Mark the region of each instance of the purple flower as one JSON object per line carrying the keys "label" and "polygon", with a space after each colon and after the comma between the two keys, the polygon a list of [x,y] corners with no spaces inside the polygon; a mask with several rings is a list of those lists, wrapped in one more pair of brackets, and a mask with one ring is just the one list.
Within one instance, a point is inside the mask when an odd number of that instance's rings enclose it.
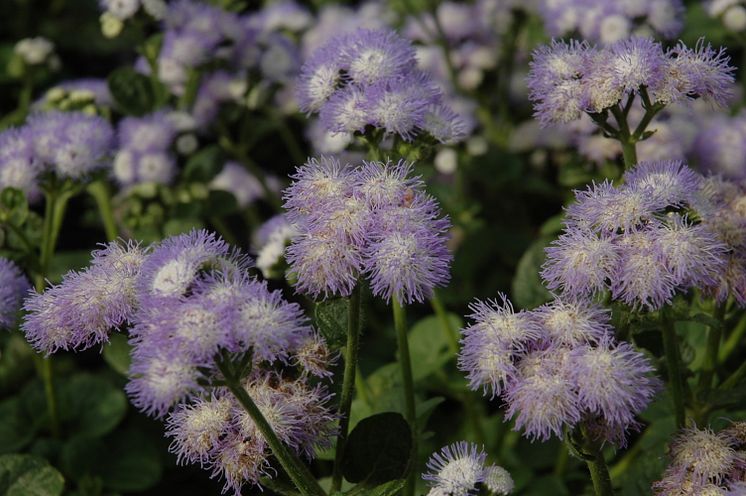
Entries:
{"label": "purple flower", "polygon": [[726,178],[738,180],[746,178],[746,114],[742,113],[734,117],[719,115],[708,121],[706,125],[698,132],[693,145],[693,153],[701,169],[714,174],[719,174]]}
{"label": "purple flower", "polygon": [[670,161],[640,162],[632,169],[624,174],[625,188],[644,193],[652,197],[654,204],[665,206],[683,206],[691,203],[702,186],[703,177],[688,167],[683,162],[676,160]]}
{"label": "purple flower", "polygon": [[232,417],[233,403],[228,396],[211,396],[207,399],[197,398],[192,404],[180,404],[169,414],[166,424],[166,436],[173,438],[169,450],[177,455],[178,464],[197,463],[204,465],[220,448],[222,439],[232,427]]}
{"label": "purple flower", "polygon": [[510,384],[504,395],[508,403],[506,418],[515,418],[515,430],[522,429],[528,438],[546,440],[553,434],[562,438],[564,427],[572,427],[580,420],[582,410],[578,400],[578,393],[570,379],[571,375],[569,356],[569,350],[561,348],[551,348],[543,351],[535,351],[526,356],[520,363],[517,377]]}
{"label": "purple flower", "polygon": [[642,353],[635,351],[628,343],[611,344],[609,339],[603,339],[596,348],[588,345],[576,348],[570,354],[570,376],[578,392],[579,403],[586,409],[594,414],[601,416],[606,423],[623,431],[635,424],[634,417],[646,408],[660,388],[660,382],[650,374],[656,370]]}
{"label": "purple flower", "polygon": [[554,122],[570,122],[579,118],[583,107],[582,98],[582,79],[585,69],[586,60],[593,54],[593,50],[587,44],[572,40],[568,43],[561,41],[554,41],[549,45],[542,46],[534,51],[527,82],[529,91],[529,99],[534,102],[534,115],[544,126]]}
{"label": "purple flower", "polygon": [[145,413],[158,418],[163,417],[173,406],[182,401],[199,388],[199,381],[201,374],[198,368],[199,364],[194,362],[190,356],[181,352],[178,348],[159,347],[158,344],[145,339],[138,341],[132,356],[132,361],[129,371],[130,379],[125,388],[134,406]]}
{"label": "purple flower", "polygon": [[309,113],[319,111],[336,91],[342,82],[342,73],[343,65],[340,52],[332,45],[327,45],[316,51],[303,65],[298,80],[296,94],[301,110]]}
{"label": "purple flower", "polygon": [[557,298],[551,302],[533,310],[532,314],[541,326],[547,338],[555,344],[573,347],[587,343],[597,343],[612,335],[609,311],[581,299],[564,301]]}
{"label": "purple flower", "polygon": [[348,75],[355,84],[371,84],[381,81],[393,79],[408,72],[412,67],[416,66],[415,52],[411,42],[403,38],[393,31],[360,29],[351,35],[340,38],[341,51],[343,63]]}
{"label": "purple flower", "polygon": [[112,242],[100,250],[94,251],[91,266],[81,272],[69,271],[59,285],[52,286],[42,293],[33,292],[23,305],[27,312],[22,327],[27,339],[38,351],[50,354],[60,349],[85,349],[99,343],[107,342],[111,331],[133,321],[138,305],[135,288],[135,282],[147,254],[139,245],[131,242],[125,245],[118,242]]}
{"label": "purple flower", "polygon": [[653,195],[642,189],[624,188],[616,188],[608,181],[598,184],[594,183],[584,191],[576,191],[576,202],[567,208],[567,216],[571,221],[579,226],[587,227],[598,230],[602,233],[614,233],[620,230],[627,232],[635,230],[645,222],[652,218],[655,212],[666,207],[666,204],[662,203]]}
{"label": "purple flower", "polygon": [[102,118],[81,113],[47,112],[33,115],[27,122],[29,137],[33,140],[35,157],[41,163],[54,169],[59,176],[74,179],[79,179],[95,170],[106,166],[108,155],[111,153],[115,134],[108,122]]}
{"label": "purple flower", "polygon": [[162,300],[174,301],[184,296],[197,280],[200,271],[211,268],[216,268],[230,256],[230,248],[222,239],[204,230],[194,230],[189,233],[172,237],[165,240],[153,250],[144,263],[137,281],[137,286],[140,300],[154,306],[158,306]]}
{"label": "purple flower", "polygon": [[470,388],[474,390],[483,387],[485,395],[490,389],[493,397],[502,393],[505,385],[517,375],[515,362],[519,353],[524,352],[528,344],[538,339],[541,335],[541,330],[530,314],[523,312],[515,313],[511,304],[505,295],[500,294],[501,304],[497,300],[475,301],[468,306],[473,313],[468,317],[474,322],[461,331],[463,348],[459,356],[459,368],[466,373]]}
{"label": "purple flower", "polygon": [[[335,433],[334,421],[335,416],[326,405],[331,397],[323,386],[312,387],[300,381],[286,379],[278,374],[267,374],[250,379],[246,385],[247,391],[282,442],[290,447],[297,453],[312,459],[317,448],[328,448]],[[242,409],[236,411],[235,420],[239,430],[246,437],[264,438],[249,415]]]}
{"label": "purple flower", "polygon": [[613,84],[621,89],[626,93],[632,93],[638,90],[642,85],[654,89],[662,85],[667,66],[666,58],[660,43],[656,42],[649,38],[634,37],[616,42],[609,47],[605,56],[610,56],[611,77]]}
{"label": "purple flower", "polygon": [[320,121],[327,131],[337,134],[342,133],[363,132],[366,125],[370,124],[371,120],[368,109],[366,108],[367,98],[365,90],[357,86],[349,85],[334,93],[328,100],[320,110]]}
{"label": "purple flower", "polygon": [[37,158],[34,152],[34,136],[25,128],[11,128],[0,132],[0,188],[12,187],[20,190],[25,193],[30,202],[40,198],[41,194],[38,183],[38,176],[44,166]]}
{"label": "purple flower", "polygon": [[686,219],[673,214],[669,222],[661,226],[657,233],[657,243],[663,255],[665,263],[673,276],[675,285],[686,287],[702,287],[711,286],[717,283],[719,276],[725,272],[727,264],[727,255],[728,247],[717,239],[715,234],[702,224],[693,224]]}
{"label": "purple flower", "polygon": [[449,107],[439,103],[431,103],[426,110],[421,127],[425,131],[436,140],[445,144],[451,144],[461,140],[467,135],[466,131],[467,127],[464,123],[460,115]]}
{"label": "purple flower", "polygon": [[672,272],[666,264],[657,241],[654,227],[630,233],[620,240],[619,247],[619,264],[612,278],[611,288],[613,297],[637,309],[644,307],[650,310],[656,310],[671,302],[676,290],[676,280]]}
{"label": "purple flower", "polygon": [[365,272],[370,276],[371,288],[374,295],[381,296],[388,301],[392,298],[396,298],[400,304],[416,302],[421,302],[432,296],[433,289],[438,286],[444,286],[450,280],[450,265],[452,257],[446,245],[447,239],[445,235],[450,225],[446,218],[419,224],[406,225],[394,230],[379,230],[375,225],[370,236],[371,241],[364,251],[364,262]]}
{"label": "purple flower", "polygon": [[19,267],[12,261],[4,257],[0,257],[0,327],[10,329],[16,324],[24,297],[31,287],[30,283]]}
{"label": "purple flower", "polygon": [[159,112],[141,117],[126,117],[119,123],[117,134],[119,147],[140,152],[165,151],[170,147],[176,135],[176,130],[172,122],[164,112]]}
{"label": "purple flower", "polygon": [[293,181],[289,187],[284,190],[283,195],[285,202],[284,206],[289,212],[291,221],[304,216],[311,212],[323,209],[329,204],[335,201],[344,199],[350,195],[353,185],[353,178],[348,164],[342,165],[336,158],[323,156],[318,159],[314,158],[309,159],[305,164],[297,168],[296,173],[290,176]]}
{"label": "purple flower", "polygon": [[253,357],[256,363],[280,360],[287,361],[290,354],[298,348],[306,337],[312,335],[313,331],[298,304],[285,302],[280,291],[268,291],[266,280],[261,282],[239,273],[234,275],[224,275],[200,281],[195,289],[196,295],[204,301],[205,308],[214,308],[227,307],[223,311],[227,313],[226,318],[220,322],[221,330],[212,331],[216,336],[222,331],[226,333],[222,347],[236,351],[248,349],[253,349]]}
{"label": "purple flower", "polygon": [[420,190],[424,187],[424,183],[419,176],[411,177],[413,164],[402,159],[395,164],[390,161],[385,163],[377,162],[367,162],[363,161],[363,165],[355,175],[356,180],[353,189],[354,195],[360,197],[372,208],[379,208],[394,205],[400,205],[405,201],[406,197],[416,190]]}
{"label": "purple flower", "polygon": [[681,42],[669,52],[669,57],[672,61],[669,76],[669,85],[674,85],[682,94],[691,98],[702,98],[720,105],[725,105],[731,96],[735,68],[730,65],[730,58],[726,53],[724,47],[717,50],[700,38],[694,48],[687,47]]}
{"label": "purple flower", "polygon": [[563,294],[573,297],[598,295],[607,289],[607,281],[618,265],[618,256],[613,240],[610,236],[600,236],[589,230],[570,226],[563,234],[546,249],[546,260],[542,267],[541,275],[550,290],[562,290]]}
{"label": "purple flower", "polygon": [[357,282],[357,278],[362,270],[362,259],[359,250],[354,246],[341,240],[335,234],[309,231],[300,233],[286,250],[286,258],[291,267],[291,272],[297,280],[295,287],[297,291],[309,294],[315,298],[322,296],[326,298],[335,295],[348,296]]}
{"label": "purple flower", "polygon": [[438,452],[433,453],[427,463],[428,472],[422,476],[437,493],[448,495],[468,495],[477,493],[477,485],[483,482],[485,474],[484,466],[486,459],[486,453],[475,444],[462,441],[444,447]]}

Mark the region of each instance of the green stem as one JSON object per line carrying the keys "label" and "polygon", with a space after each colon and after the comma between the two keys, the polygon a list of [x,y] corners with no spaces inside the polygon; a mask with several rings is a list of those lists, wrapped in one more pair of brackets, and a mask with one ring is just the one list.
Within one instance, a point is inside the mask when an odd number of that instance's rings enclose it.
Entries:
{"label": "green stem", "polygon": [[662,335],[667,369],[671,392],[673,399],[676,421],[676,426],[680,429],[685,427],[686,420],[686,416],[684,404],[684,390],[680,366],[680,362],[677,338],[673,320],[665,316],[662,323]]}
{"label": "green stem", "polygon": [[355,376],[355,388],[360,399],[368,406],[372,406],[371,400],[368,391],[367,385],[360,368],[358,364],[357,370]]}
{"label": "green stem", "polygon": [[569,459],[569,452],[565,444],[560,444],[559,447],[554,469],[553,474],[558,477],[562,477],[566,470]]}
{"label": "green stem", "polygon": [[340,491],[342,482],[342,467],[349,425],[351,405],[353,397],[358,360],[359,339],[360,331],[360,312],[361,302],[360,287],[358,283],[353,290],[348,300],[348,320],[344,375],[339,407],[339,413],[340,417],[332,479],[332,492]]}
{"label": "green stem", "polygon": [[717,306],[714,317],[717,321],[717,324],[709,326],[706,351],[700,377],[699,386],[699,391],[706,391],[710,389],[712,385],[712,380],[715,373],[720,345],[722,337],[722,329],[725,312],[725,304]]}
{"label": "green stem", "polygon": [[217,360],[217,365],[223,376],[228,388],[251,418],[271,449],[273,454],[282,466],[294,484],[303,495],[310,496],[327,496],[309,470],[279,439],[271,426],[233,372],[230,365],[227,361]]}
{"label": "green stem", "polygon": [[595,448],[592,458],[585,460],[590,473],[594,489],[597,496],[612,496],[614,494],[608,469],[601,448]]}
{"label": "green stem", "polygon": [[415,403],[413,379],[407,332],[406,318],[405,309],[399,302],[395,296],[392,300],[392,305],[395,329],[396,333],[399,353],[399,359],[401,370],[404,390],[405,412],[405,417],[409,424],[412,432],[412,451],[409,476],[403,490],[403,496],[413,496],[415,487],[416,459],[418,451],[417,446],[417,429]]}
{"label": "green stem", "polygon": [[118,231],[112,207],[110,191],[107,184],[100,180],[92,183],[88,186],[88,191],[94,199],[98,207],[106,235],[108,241],[114,241],[118,236]]}
{"label": "green stem", "polygon": [[431,300],[431,304],[443,331],[448,341],[451,351],[454,355],[458,353],[459,347],[459,341],[457,332],[453,327],[449,319],[445,307],[437,294],[434,290]]}
{"label": "green stem", "polygon": [[[36,290],[40,293],[44,291],[50,262],[56,245],[56,241],[61,228],[67,203],[71,195],[71,192],[59,191],[54,187],[45,192],[45,211],[40,252],[39,272],[35,281]],[[45,357],[39,357],[39,374],[43,382],[51,432],[54,437],[59,437],[60,432],[56,397],[53,380],[53,374],[51,358]]]}
{"label": "green stem", "polygon": [[626,141],[620,141],[622,147],[624,166],[625,170],[631,169],[637,162],[636,145],[634,142]]}
{"label": "green stem", "polygon": [[719,352],[719,360],[721,363],[726,361],[734,350],[735,350],[742,341],[743,336],[746,332],[746,314],[739,321],[722,346]]}

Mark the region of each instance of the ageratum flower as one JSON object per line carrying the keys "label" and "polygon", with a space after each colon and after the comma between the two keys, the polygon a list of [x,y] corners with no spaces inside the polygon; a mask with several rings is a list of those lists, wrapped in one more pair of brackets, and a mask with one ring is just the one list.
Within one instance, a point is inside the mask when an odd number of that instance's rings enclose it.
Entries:
{"label": "ageratum flower", "polygon": [[33,137],[27,128],[11,128],[0,132],[0,189],[10,187],[20,190],[25,193],[30,202],[40,198],[41,194],[38,183],[38,176],[43,168],[34,151]]}
{"label": "ageratum flower", "polygon": [[313,159],[299,169],[285,195],[289,218],[297,224],[299,233],[287,250],[287,256],[298,290],[315,296],[349,295],[361,275],[369,276],[373,293],[388,300],[395,297],[401,304],[422,301],[431,295],[434,288],[448,282],[451,256],[446,247],[446,233],[450,225],[446,218],[442,218],[437,203],[421,191],[422,181],[418,178],[409,178],[411,165],[404,162],[397,163],[364,162],[362,167],[341,166],[336,160],[323,158],[319,161]]}
{"label": "ageratum flower", "polygon": [[443,92],[428,75],[416,68],[415,51],[411,43],[390,30],[359,29],[353,33],[340,35],[330,40],[307,59],[301,70],[296,92],[301,109],[307,112],[319,112],[321,124],[331,133],[364,132],[367,126],[383,130],[387,135],[397,135],[409,142],[422,131],[434,133],[433,137],[442,142],[455,141],[461,137],[462,125],[458,116],[444,106],[442,100]]}
{"label": "ageratum flower", "polygon": [[204,230],[194,230],[189,233],[168,238],[155,247],[144,263],[137,281],[138,296],[141,301],[149,305],[156,306],[163,300],[175,301],[184,296],[196,281],[201,270],[216,268],[227,261],[230,255],[230,247],[220,238]]}
{"label": "ageratum flower", "polygon": [[693,488],[686,494],[739,494],[743,487],[742,475],[746,462],[740,450],[742,442],[732,434],[732,429],[726,429],[716,433],[709,429],[688,428],[679,432],[672,441],[670,447],[670,464],[666,469],[661,480],[652,484],[655,494],[663,496],[675,491],[679,492],[684,488]]}
{"label": "ageratum flower", "polygon": [[16,323],[18,319],[18,313],[22,306],[23,298],[31,287],[30,282],[17,265],[12,261],[4,257],[0,257],[0,327],[8,329],[12,328]]}
{"label": "ageratum flower", "polygon": [[471,305],[473,323],[461,331],[463,347],[459,357],[459,368],[466,373],[471,389],[483,388],[485,395],[491,390],[492,397],[499,396],[507,406],[506,417],[515,419],[516,430],[522,430],[527,438],[545,440],[554,435],[561,437],[564,428],[573,428],[582,418],[593,422],[600,438],[622,446],[625,442],[626,431],[636,425],[634,418],[648,405],[658,387],[658,381],[651,377],[652,366],[643,355],[635,351],[627,343],[615,343],[608,313],[588,301],[580,300],[556,300],[534,310],[515,313],[510,302],[501,294],[502,304],[477,302]]}
{"label": "ageratum flower", "polygon": [[98,169],[105,167],[113,146],[114,134],[108,122],[101,117],[75,112],[45,112],[30,116],[26,125],[29,138],[33,144],[35,159],[45,167],[53,170],[58,176],[74,179],[80,179]]}
{"label": "ageratum flower", "polygon": [[714,212],[723,211],[713,184],[678,161],[643,162],[625,173],[621,187],[608,182],[594,184],[585,191],[576,192],[576,202],[567,208],[567,219],[564,232],[546,249],[547,258],[541,273],[548,287],[572,298],[586,297],[610,291],[613,298],[636,308],[658,309],[670,301],[676,293],[694,287],[716,287],[729,269],[728,258],[734,239],[740,239],[745,232],[739,223],[715,221],[719,216]]}
{"label": "ageratum flower", "polygon": [[459,368],[466,373],[471,388],[475,390],[482,386],[486,395],[488,389],[492,391],[492,397],[501,394],[505,384],[516,376],[517,370],[514,363],[519,353],[526,348],[528,344],[539,339],[542,331],[531,315],[525,312],[515,313],[512,305],[505,295],[499,294],[502,304],[495,300],[481,301],[477,300],[468,306],[473,313],[469,316],[473,323],[461,331],[463,335],[461,352],[459,356]]}
{"label": "ageratum flower", "polygon": [[90,267],[80,272],[71,271],[66,274],[60,284],[49,287],[42,293],[33,292],[23,305],[27,313],[21,327],[27,339],[37,351],[50,354],[60,349],[82,350],[108,341],[110,332],[132,322],[138,306],[135,283],[148,252],[135,243],[112,242],[100,250],[94,251]]}
{"label": "ageratum flower", "polygon": [[142,117],[126,117],[119,124],[117,134],[119,149],[114,159],[113,166],[114,175],[118,182],[125,186],[148,182],[167,184],[172,180],[176,170],[175,159],[171,151],[171,147],[177,135],[177,130],[170,118],[164,112],[158,112]]}
{"label": "ageratum flower", "polygon": [[621,102],[624,96],[631,97],[646,90],[651,104],[666,104],[696,98],[702,98],[717,104],[724,104],[730,96],[734,69],[723,49],[715,50],[701,39],[693,49],[681,44],[665,52],[660,44],[644,37],[618,41],[610,46],[601,48],[591,47],[586,43],[553,41],[551,45],[538,48],[534,53],[528,78],[529,97],[534,103],[535,117],[545,126],[554,123],[566,123],[579,119],[583,112],[606,115],[607,111]]}
{"label": "ageratum flower", "polygon": [[427,463],[428,472],[421,477],[427,481],[436,494],[466,496],[477,492],[476,486],[484,481],[485,473],[485,467],[486,453],[475,444],[463,441],[443,447],[439,452],[433,453]]}
{"label": "ageratum flower", "polygon": [[588,345],[580,346],[572,351],[570,357],[570,377],[577,389],[579,402],[589,411],[602,416],[612,428],[619,426],[623,430],[635,424],[634,417],[645,409],[652,400],[660,385],[659,381],[650,375],[655,369],[642,353],[636,351],[627,343],[611,344],[611,339],[605,338],[595,347]]}

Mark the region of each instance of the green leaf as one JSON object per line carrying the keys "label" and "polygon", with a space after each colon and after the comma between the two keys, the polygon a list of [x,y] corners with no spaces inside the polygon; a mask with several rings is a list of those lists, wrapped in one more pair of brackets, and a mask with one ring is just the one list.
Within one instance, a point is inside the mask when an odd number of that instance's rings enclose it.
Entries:
{"label": "green leaf", "polygon": [[123,67],[113,71],[108,78],[108,86],[111,94],[118,108],[125,114],[139,116],[144,115],[154,110],[155,104],[155,97],[150,80],[145,76],[137,72],[132,67]]}
{"label": "green leaf", "polygon": [[70,432],[78,436],[96,437],[104,435],[113,430],[123,420],[127,406],[127,401],[123,392],[105,379],[88,374],[77,374],[60,384],[58,393],[60,402],[60,411],[65,428]]}
{"label": "green leaf", "polygon": [[345,345],[347,336],[348,302],[348,298],[338,298],[321,301],[315,305],[315,317],[316,325],[319,331],[326,340],[329,346],[333,348],[338,348]]}
{"label": "green leaf", "polygon": [[[433,315],[419,320],[411,329],[409,336],[409,343],[411,359],[413,367],[413,379],[417,381],[425,378],[439,370],[454,357],[449,348],[448,340],[438,318]],[[457,315],[449,314],[448,318],[453,329],[461,329],[462,321]]]}
{"label": "green leaf", "polygon": [[4,401],[0,402],[0,453],[9,453],[19,451],[30,443],[35,435],[36,429],[32,418],[27,414],[19,397],[12,397]]}
{"label": "green leaf", "polygon": [[[33,359],[34,353],[26,341],[18,333],[12,333],[8,340],[0,353],[0,395],[6,392],[16,389],[19,385],[23,383],[23,379],[33,370]],[[0,447],[2,446],[2,442],[0,442]]]}
{"label": "green leaf", "polygon": [[540,275],[541,266],[544,262],[545,258],[544,250],[551,238],[544,237],[534,242],[523,255],[518,264],[512,286],[512,291],[513,301],[518,307],[525,308],[534,308],[550,300],[552,296],[543,285]]}
{"label": "green leaf", "polygon": [[361,484],[344,493],[345,496],[393,496],[399,492],[406,483],[406,479],[397,479],[369,489],[365,484]]}
{"label": "green leaf", "polygon": [[144,491],[154,486],[160,480],[163,468],[158,447],[147,434],[133,427],[128,427],[103,438],[96,439],[72,438],[63,448],[61,458],[62,467],[76,480],[84,480],[93,476],[101,479],[105,487],[111,491],[126,492]]}
{"label": "green leaf", "polygon": [[126,376],[131,362],[131,346],[128,342],[127,338],[124,334],[116,333],[112,333],[108,344],[104,346],[103,353],[104,360],[117,372]]}
{"label": "green leaf", "polygon": [[42,458],[33,455],[12,454],[0,456],[0,494],[7,496],[56,496],[62,494],[64,487],[64,479],[60,473]]}
{"label": "green leaf", "polygon": [[208,183],[223,169],[226,159],[225,155],[221,148],[216,145],[209,145],[190,157],[185,166],[183,174],[184,179],[188,182]]}
{"label": "green leaf", "polygon": [[373,486],[402,478],[408,468],[412,445],[412,435],[409,425],[402,415],[392,412],[387,412],[371,416],[360,421],[350,434],[348,440],[343,467],[343,474],[348,481],[355,483],[363,482],[367,485]]}

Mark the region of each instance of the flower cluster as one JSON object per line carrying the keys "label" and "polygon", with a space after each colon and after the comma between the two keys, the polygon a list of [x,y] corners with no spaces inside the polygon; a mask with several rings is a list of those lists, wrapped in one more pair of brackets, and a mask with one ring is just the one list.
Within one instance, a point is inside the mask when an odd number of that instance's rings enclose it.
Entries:
{"label": "flower cluster", "polygon": [[177,130],[172,119],[164,112],[160,112],[141,117],[126,117],[118,124],[118,150],[113,162],[113,172],[116,179],[122,185],[129,185],[150,182],[161,184],[167,184],[172,180],[176,172],[176,163],[171,149],[177,134]]}
{"label": "flower cluster", "polygon": [[430,296],[434,288],[446,284],[450,277],[449,270],[452,257],[446,246],[449,220],[441,217],[437,202],[423,192],[423,182],[417,177],[411,177],[412,165],[404,161],[396,163],[366,162],[361,166],[342,165],[335,159],[323,157],[309,161],[297,170],[293,183],[285,192],[285,206],[289,212],[289,219],[298,226],[298,234],[286,252],[299,291],[315,296],[349,295],[362,275],[368,276],[373,293],[386,299],[396,298],[401,304],[422,301]]}
{"label": "flower cluster", "polygon": [[0,257],[0,328],[11,329],[17,322],[19,312],[22,306],[22,301],[31,287],[29,281],[18,266],[12,261],[4,257]]}
{"label": "flower cluster", "polygon": [[680,432],[671,443],[669,455],[671,462],[664,472],[662,479],[652,484],[655,494],[663,496],[735,495],[742,494],[746,486],[746,479],[744,475],[746,468],[746,425],[742,422],[737,422],[717,433],[709,429],[688,428]]}
{"label": "flower cluster", "polygon": [[123,29],[125,21],[136,16],[138,12],[142,9],[146,14],[155,19],[162,19],[166,13],[167,7],[165,0],[100,0],[100,7],[103,12],[100,18],[102,31],[105,36],[110,38],[118,36]]}
{"label": "flower cluster", "polygon": [[422,131],[440,142],[456,141],[462,134],[462,125],[457,115],[442,102],[442,91],[426,73],[416,69],[417,62],[413,45],[392,31],[361,29],[351,34],[342,35],[332,39],[308,58],[302,67],[297,89],[297,97],[302,110],[311,113],[319,112],[322,123],[327,130],[334,133],[364,132],[370,126],[409,141]]}
{"label": "flower cluster", "polygon": [[647,38],[632,38],[619,41],[607,47],[598,48],[585,42],[569,41],[555,41],[538,49],[534,53],[528,78],[529,96],[534,103],[535,115],[543,124],[569,122],[579,119],[584,112],[604,116],[607,111],[617,106],[626,95],[629,99],[640,93],[644,104],[648,107],[696,98],[702,98],[718,104],[726,102],[730,93],[734,69],[723,49],[715,50],[701,39],[694,48],[689,48],[681,42],[665,52],[660,43]]}
{"label": "flower cluster", "polygon": [[54,70],[58,69],[60,65],[60,61],[58,57],[55,53],[55,47],[54,43],[47,39],[42,37],[36,37],[32,38],[26,38],[17,42],[13,48],[14,54],[20,58],[25,65],[30,66],[40,66],[45,64]]}
{"label": "flower cluster", "polygon": [[261,271],[265,278],[281,277],[282,273],[277,270],[284,258],[285,249],[297,234],[297,230],[294,224],[289,221],[285,215],[280,214],[271,218],[260,227],[254,234],[252,242],[256,255],[256,266]]}
{"label": "flower cluster", "polygon": [[108,341],[111,329],[119,329],[132,322],[137,305],[135,283],[148,251],[135,243],[113,242],[94,252],[90,267],[80,272],[72,271],[67,273],[60,284],[49,287],[43,293],[33,292],[24,304],[24,309],[28,312],[21,327],[27,339],[38,352],[50,354],[60,350],[80,350]]}
{"label": "flower cluster", "polygon": [[[326,406],[330,396],[323,385],[310,385],[309,376],[326,377],[333,359],[323,339],[311,328],[299,305],[285,301],[280,292],[247,275],[248,259],[211,233],[194,231],[167,239],[147,250],[136,244],[113,243],[95,253],[91,266],[82,272],[69,272],[60,284],[28,299],[24,308],[28,311],[22,328],[35,349],[48,353],[61,349],[80,349],[107,341],[112,329],[130,325],[130,342],[133,347],[129,382],[126,387],[133,403],[143,411],[158,418],[167,416],[167,435],[173,439],[171,447],[182,463],[199,463],[226,479],[225,489],[239,494],[243,483],[258,484],[260,477],[272,475],[268,459],[270,450],[265,437],[224,386],[212,386],[212,378],[220,378],[216,361],[228,356],[235,362],[248,359],[251,371],[240,380],[280,439],[297,453],[312,457],[317,447],[326,447],[333,434],[335,417]],[[281,371],[271,368],[282,364]]]}
{"label": "flower cluster", "polygon": [[703,126],[693,142],[693,155],[701,169],[708,172],[722,175],[724,178],[739,180],[746,178],[746,114],[742,113],[733,117],[719,115],[710,120]]}
{"label": "flower cluster", "polygon": [[539,9],[546,29],[551,36],[559,37],[579,33],[583,38],[606,44],[610,44],[634,35],[647,34],[653,31],[668,39],[675,38],[683,28],[684,7],[681,0],[649,0],[645,1],[629,0],[540,0]]}
{"label": "flower cluster", "polygon": [[466,373],[471,387],[502,398],[507,405],[506,418],[515,418],[516,429],[522,429],[528,438],[545,440],[554,435],[562,438],[564,428],[572,428],[581,422],[591,426],[594,437],[624,445],[627,430],[636,426],[635,417],[651,402],[659,383],[651,374],[654,369],[644,355],[636,351],[627,343],[615,341],[607,312],[584,300],[557,299],[532,311],[515,312],[511,304],[503,294],[500,301],[477,301],[470,306],[472,323],[463,330],[463,346],[459,359],[459,367]]}
{"label": "flower cluster", "polygon": [[11,187],[24,191],[31,201],[39,196],[39,180],[42,173],[50,171],[60,178],[79,180],[99,169],[106,167],[113,143],[113,131],[107,121],[99,117],[77,112],[44,112],[33,115],[23,127],[0,132],[0,188]]}
{"label": "flower cluster", "polygon": [[421,476],[432,486],[427,496],[466,496],[477,494],[480,487],[484,487],[491,494],[498,496],[508,495],[514,490],[514,483],[509,473],[504,468],[497,465],[486,465],[486,453],[475,444],[462,441],[444,447],[438,452],[433,453],[427,463],[428,472]]}
{"label": "flower cluster", "polygon": [[567,208],[564,233],[546,250],[547,258],[541,273],[549,289],[560,290],[569,297],[590,297],[609,291],[612,297],[634,308],[658,309],[670,302],[676,293],[693,287],[704,288],[716,286],[726,270],[729,246],[722,242],[708,216],[710,209],[705,178],[678,161],[641,163],[623,176],[623,185],[615,186],[609,181],[592,185],[585,191],[576,191],[576,202]]}

